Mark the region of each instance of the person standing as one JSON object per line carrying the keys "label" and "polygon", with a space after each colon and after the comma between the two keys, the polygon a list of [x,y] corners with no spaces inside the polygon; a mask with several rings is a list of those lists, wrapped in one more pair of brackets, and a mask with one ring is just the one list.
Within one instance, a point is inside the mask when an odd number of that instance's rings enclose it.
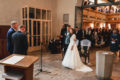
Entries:
{"label": "person standing", "polygon": [[64,24],[61,30],[60,36],[61,40],[61,49],[63,49],[64,45],[65,38],[66,26],[65,24]]}
{"label": "person standing", "polygon": [[64,56],[65,54],[67,49],[70,42],[70,32],[69,32],[71,28],[70,24],[69,26],[68,24],[67,29],[65,33],[65,37],[64,50]]}
{"label": "person standing", "polygon": [[74,29],[70,29],[70,35],[71,33],[70,41],[69,45],[64,58],[62,62],[62,65],[65,67],[76,70],[77,71],[85,72],[89,72],[93,71],[92,68],[88,67],[89,66],[84,65],[80,57],[79,58],[79,53],[76,43],[76,37]]}
{"label": "person standing", "polygon": [[119,35],[117,34],[117,30],[113,30],[113,34],[111,36],[111,42],[110,47],[110,51],[114,52],[116,56],[118,56],[117,52],[119,48],[118,49],[119,43]]}
{"label": "person standing", "polygon": [[13,45],[14,45],[13,52],[16,54],[22,54],[26,55],[27,53],[28,46],[27,37],[25,33],[26,31],[26,27],[24,25],[20,25],[18,28],[18,31],[14,33],[13,33],[12,37]]}
{"label": "person standing", "polygon": [[13,47],[12,38],[12,34],[17,31],[18,25],[16,21],[11,21],[11,27],[8,31],[7,34],[7,50],[9,53],[10,54],[14,53],[13,52]]}
{"label": "person standing", "polygon": [[78,27],[75,27],[75,33],[77,40],[76,40],[78,48],[80,47],[79,43],[81,39],[80,36],[80,31]]}

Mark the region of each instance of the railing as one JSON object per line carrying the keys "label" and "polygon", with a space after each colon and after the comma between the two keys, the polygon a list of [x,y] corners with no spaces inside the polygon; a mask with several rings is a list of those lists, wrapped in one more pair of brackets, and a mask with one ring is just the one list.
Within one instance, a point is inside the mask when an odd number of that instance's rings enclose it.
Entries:
{"label": "railing", "polygon": [[106,22],[120,22],[120,13],[115,13],[113,14],[109,13],[105,13],[98,11],[90,9],[84,9],[83,14],[83,20],[86,21],[93,21]]}
{"label": "railing", "polygon": [[107,14],[107,22],[120,22],[120,13],[116,13],[114,14]]}

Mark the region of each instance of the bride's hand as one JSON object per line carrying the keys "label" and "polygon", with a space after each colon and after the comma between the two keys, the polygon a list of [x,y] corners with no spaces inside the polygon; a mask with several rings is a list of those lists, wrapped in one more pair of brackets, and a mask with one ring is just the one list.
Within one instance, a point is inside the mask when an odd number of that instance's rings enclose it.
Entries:
{"label": "bride's hand", "polygon": [[74,45],[73,47],[72,45],[71,50],[73,50]]}
{"label": "bride's hand", "polygon": [[78,39],[74,38],[74,42],[75,41]]}

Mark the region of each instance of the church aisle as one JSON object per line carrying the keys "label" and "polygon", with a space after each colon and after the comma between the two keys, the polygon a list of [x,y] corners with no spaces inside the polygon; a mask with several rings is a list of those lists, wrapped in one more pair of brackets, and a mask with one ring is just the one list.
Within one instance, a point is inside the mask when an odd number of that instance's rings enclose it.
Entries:
{"label": "church aisle", "polygon": [[[90,56],[90,63],[92,63],[87,66],[89,66],[94,70],[93,72],[85,73],[81,72],[77,72],[73,70],[65,68],[61,65],[62,59],[62,58],[61,54],[50,54],[50,52],[44,52],[43,59],[43,72],[41,72],[41,73],[37,75],[35,74],[39,72],[37,71],[39,68],[39,61],[35,63],[34,70],[34,80],[94,80],[98,79],[96,77],[96,65],[95,67],[96,63],[96,51],[100,50],[100,48],[93,48],[95,49],[91,49],[90,52],[91,53]],[[112,79],[115,80],[120,80],[120,67],[119,69],[120,65],[120,59],[116,59],[114,62],[113,72]],[[32,55],[39,56],[39,52],[32,52],[34,53],[29,53]],[[101,50],[109,50],[109,48],[101,48]],[[84,61],[83,58],[82,60]]]}

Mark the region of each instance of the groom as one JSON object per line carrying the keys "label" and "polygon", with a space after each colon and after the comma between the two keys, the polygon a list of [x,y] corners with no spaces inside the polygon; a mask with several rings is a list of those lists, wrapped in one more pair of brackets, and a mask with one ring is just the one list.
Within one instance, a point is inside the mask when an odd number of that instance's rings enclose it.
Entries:
{"label": "groom", "polygon": [[65,55],[66,51],[70,42],[70,32],[69,32],[71,28],[70,24],[69,26],[68,24],[67,29],[65,33],[65,39],[64,43],[65,41],[64,46],[64,57]]}

